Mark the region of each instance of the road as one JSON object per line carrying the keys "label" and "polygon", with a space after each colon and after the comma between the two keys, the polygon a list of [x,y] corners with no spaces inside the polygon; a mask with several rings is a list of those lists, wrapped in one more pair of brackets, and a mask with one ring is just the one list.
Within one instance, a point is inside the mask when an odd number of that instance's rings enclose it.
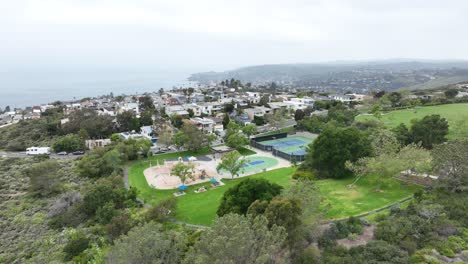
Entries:
{"label": "road", "polygon": [[[4,152],[0,151],[0,157],[10,157],[23,158],[34,157],[30,155],[28,155],[24,152]],[[64,155],[50,154],[49,156],[50,158],[59,159],[75,159],[81,156],[83,155],[74,155],[68,154],[70,155]]]}

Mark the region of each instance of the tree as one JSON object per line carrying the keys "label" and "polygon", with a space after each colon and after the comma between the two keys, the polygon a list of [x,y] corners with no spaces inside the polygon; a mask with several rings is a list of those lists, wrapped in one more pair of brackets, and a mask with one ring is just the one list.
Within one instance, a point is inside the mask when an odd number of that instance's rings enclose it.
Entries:
{"label": "tree", "polygon": [[161,223],[162,223],[166,222],[176,209],[176,201],[175,197],[170,197],[170,198],[163,200],[149,208],[145,215],[145,218],[147,222],[151,221],[155,221]]}
{"label": "tree", "polygon": [[183,120],[182,116],[178,115],[172,115],[171,118],[171,122],[173,126],[179,129],[181,128],[184,123]]}
{"label": "tree", "polygon": [[411,143],[411,137],[410,132],[406,125],[403,123],[399,123],[401,124],[391,130],[394,133],[397,140],[400,144],[402,146],[404,146],[410,143]]}
{"label": "tree", "polygon": [[125,111],[117,115],[117,121],[119,125],[120,130],[123,131],[139,131],[140,129],[140,120],[138,119],[133,111]]}
{"label": "tree", "polygon": [[132,219],[128,212],[122,212],[121,213],[113,217],[109,223],[105,227],[107,235],[108,234],[112,241],[114,241],[119,237],[128,233],[135,224],[136,221]]}
{"label": "tree", "polygon": [[156,263],[160,264],[167,263],[180,263],[186,248],[186,237],[184,233],[173,230],[169,230],[165,231],[161,225],[154,222],[151,222],[141,226],[136,227],[129,231],[127,235],[116,241],[114,246],[111,247],[107,253],[106,258],[106,263],[124,264],[129,263],[151,264]]}
{"label": "tree", "polygon": [[223,128],[226,129],[227,129],[228,124],[230,123],[230,119],[228,114],[226,113],[225,112],[222,123],[223,124]]}
{"label": "tree", "polygon": [[270,226],[276,225],[279,226],[284,227],[288,235],[287,237],[287,241],[291,248],[293,249],[296,242],[300,241],[301,239],[302,216],[303,210],[302,204],[300,200],[295,198],[290,198],[277,196],[272,199],[269,204],[264,213],[264,215],[267,219]]}
{"label": "tree", "polygon": [[280,129],[283,125],[285,121],[286,112],[285,109],[279,109],[273,114],[267,115],[266,118],[270,125],[276,129]]}
{"label": "tree", "polygon": [[235,108],[233,103],[225,103],[224,106],[224,112],[227,114],[232,113],[234,111],[234,107]]}
{"label": "tree", "polygon": [[237,132],[235,132],[228,137],[226,141],[226,144],[230,147],[238,149],[247,144],[248,144],[249,140],[248,139],[244,134]]}
{"label": "tree", "polygon": [[[113,154],[109,154],[106,158],[105,155],[108,153],[103,149],[97,148],[92,151],[86,155],[85,155],[76,163],[77,171],[82,177],[96,178],[109,176],[118,168],[113,165],[117,165],[110,161],[115,161],[116,156],[115,155],[115,151]],[[120,165],[120,153],[117,153],[118,162]]]}
{"label": "tree", "polygon": [[247,135],[248,139],[249,138],[253,135],[257,133],[257,126],[254,124],[250,124],[248,125],[247,125],[242,128],[242,132]]}
{"label": "tree", "polygon": [[164,89],[162,88],[161,87],[158,91],[159,96],[162,96],[164,93]]}
{"label": "tree", "polygon": [[449,129],[448,121],[444,118],[439,115],[429,115],[419,120],[412,120],[412,126],[410,132],[412,142],[417,143],[421,142],[422,146],[426,148],[430,149],[436,144],[440,144],[448,140],[446,137],[448,135]]}
{"label": "tree", "polygon": [[184,147],[185,143],[188,139],[186,135],[181,131],[180,131],[174,135],[172,141],[173,139],[173,142],[179,151]]}
{"label": "tree", "polygon": [[388,96],[388,100],[390,101],[392,107],[396,107],[400,105],[402,97],[401,93],[397,92],[391,92],[391,93],[384,96]]}
{"label": "tree", "polygon": [[71,152],[79,150],[83,150],[85,147],[84,140],[77,135],[75,134],[69,134],[61,137],[56,140],[53,146],[53,148],[56,153],[64,151],[69,152]]}
{"label": "tree", "polygon": [[258,126],[261,126],[265,124],[265,118],[260,116],[254,116],[253,123]]}
{"label": "tree", "polygon": [[305,115],[304,111],[300,109],[297,109],[295,112],[295,113],[294,117],[295,121],[300,121],[304,119]]}
{"label": "tree", "polygon": [[222,216],[229,213],[246,214],[250,205],[256,200],[265,201],[270,201],[275,196],[280,194],[282,188],[281,186],[261,178],[248,178],[243,180],[225,192],[221,200],[220,206],[217,211],[218,216]]}
{"label": "tree", "polygon": [[351,249],[349,254],[353,257],[354,263],[363,263],[367,264],[374,263],[381,263],[404,264],[409,263],[408,254],[397,246],[391,245],[384,241],[375,240],[377,241],[371,241],[367,244],[363,246],[359,246]]}
{"label": "tree", "polygon": [[299,180],[283,192],[283,196],[288,198],[300,200],[302,205],[303,210],[302,215],[304,223],[308,223],[307,224],[311,230],[310,226],[317,222],[317,221],[321,216],[320,206],[321,198],[320,192],[314,181],[310,180]]}
{"label": "tree", "polygon": [[69,261],[80,254],[90,246],[90,239],[85,236],[82,232],[77,232],[71,236],[63,249],[63,251],[65,254],[65,260]]}
{"label": "tree", "polygon": [[269,96],[267,95],[263,95],[260,99],[258,105],[261,106],[267,107],[270,100]]}
{"label": "tree", "polygon": [[160,133],[157,141],[158,145],[169,146],[173,144],[173,139],[172,132],[170,129],[166,129]]}
{"label": "tree", "polygon": [[209,263],[219,264],[226,263],[257,263],[261,264],[274,263],[288,263],[288,251],[284,249],[284,242],[286,238],[286,234],[284,228],[276,226],[269,228],[267,220],[263,217],[257,217],[243,216],[235,214],[229,214],[216,219],[212,228],[208,229],[201,234],[200,240],[196,242],[194,246],[187,254],[186,263],[192,263],[196,264]]}
{"label": "tree", "polygon": [[416,173],[426,173],[430,172],[432,159],[429,151],[416,145],[412,144],[402,148],[399,152],[382,152],[379,156],[371,157],[363,157],[354,163],[348,162],[346,163],[347,168],[353,171],[357,176],[355,180],[351,185],[353,185],[363,176],[374,174],[379,175],[382,179],[379,184],[386,178],[393,177],[404,171],[410,170]]}
{"label": "tree", "polygon": [[240,158],[242,157],[240,153],[236,150],[233,151],[226,154],[221,158],[221,162],[218,164],[217,169],[219,171],[223,169],[229,172],[230,174],[233,179],[234,175],[238,174],[239,172],[248,161],[244,158]]}
{"label": "tree", "polygon": [[324,177],[341,178],[349,174],[350,172],[345,165],[346,161],[354,162],[363,157],[371,155],[371,146],[367,136],[354,127],[344,128],[337,128],[329,127],[311,144],[309,152],[306,156],[306,160],[305,167],[309,166],[313,169],[317,171],[320,176]]}
{"label": "tree", "polygon": [[182,125],[181,132],[183,133],[184,137],[181,138],[184,140],[183,145],[187,150],[198,150],[204,147],[208,146],[208,139],[206,134],[198,128],[195,124],[187,122]]}
{"label": "tree", "polygon": [[464,140],[457,140],[456,141],[452,141],[434,147],[432,154],[434,170],[439,177],[437,183],[438,187],[446,190],[450,192],[463,192],[467,190],[468,186],[468,141]]}
{"label": "tree", "polygon": [[380,104],[374,104],[372,107],[371,112],[374,117],[380,120],[382,116],[381,109],[381,108]]}
{"label": "tree", "polygon": [[340,124],[343,125],[347,126],[351,125],[354,121],[356,116],[358,115],[358,111],[356,110],[351,110],[346,106],[342,103],[337,104],[337,105],[330,107],[327,115],[329,119],[334,120]]}
{"label": "tree", "polygon": [[152,126],[153,124],[153,113],[154,112],[146,110],[148,111],[145,111],[140,114],[140,118],[139,123],[141,126]]}
{"label": "tree", "polygon": [[139,108],[143,110],[141,111],[150,111],[148,112],[154,111],[155,108],[153,100],[149,95],[146,95],[138,98],[139,104]]}
{"label": "tree", "polygon": [[455,98],[458,94],[459,93],[457,89],[453,89],[452,87],[452,89],[448,89],[445,91],[444,92],[445,96],[448,98]]}
{"label": "tree", "polygon": [[193,181],[194,177],[193,175],[194,173],[194,166],[192,163],[188,163],[186,164],[180,162],[173,166],[173,167],[171,171],[171,175],[175,175],[175,176],[179,177],[182,183],[185,184],[185,183],[187,179],[192,179]]}
{"label": "tree", "polygon": [[55,160],[46,160],[39,163],[34,164],[23,172],[29,178],[30,184],[30,190],[33,194],[41,196],[46,196],[55,192],[58,191],[58,187],[60,186],[60,164]]}
{"label": "tree", "polygon": [[113,117],[105,115],[98,115],[97,112],[91,109],[84,109],[75,111],[68,116],[69,121],[61,126],[62,134],[75,134],[82,130],[87,131],[87,137],[94,139],[99,139],[108,137],[115,132],[115,129],[113,121]]}
{"label": "tree", "polygon": [[194,117],[194,113],[193,109],[190,108],[187,110],[188,114],[189,118],[190,118]]}
{"label": "tree", "polygon": [[382,154],[390,154],[398,152],[399,148],[401,147],[399,142],[395,135],[395,134],[388,130],[384,129],[376,129],[376,130],[372,132],[369,138],[371,143],[372,153],[373,155],[378,156]]}

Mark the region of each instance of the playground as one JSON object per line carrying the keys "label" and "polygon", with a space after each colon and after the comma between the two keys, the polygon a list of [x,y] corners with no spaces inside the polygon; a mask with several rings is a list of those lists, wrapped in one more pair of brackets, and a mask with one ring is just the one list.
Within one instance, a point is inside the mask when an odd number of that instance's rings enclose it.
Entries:
{"label": "playground", "polygon": [[[146,180],[149,186],[162,190],[167,190],[179,188],[181,186],[187,186],[194,185],[211,181],[215,181],[222,184],[221,179],[226,178],[231,179],[232,176],[226,171],[222,170],[218,172],[216,168],[221,161],[220,157],[216,158],[215,156],[201,156],[197,157],[189,156],[184,158],[180,157],[176,159],[166,160],[158,160],[143,171]],[[285,164],[285,162],[280,162],[277,158],[266,156],[253,155],[244,158],[247,162],[243,166],[239,173],[239,177],[247,176],[275,168],[289,166],[289,164]],[[178,163],[183,163],[193,165],[193,179],[188,179],[183,183],[179,177],[171,174],[172,168]]]}

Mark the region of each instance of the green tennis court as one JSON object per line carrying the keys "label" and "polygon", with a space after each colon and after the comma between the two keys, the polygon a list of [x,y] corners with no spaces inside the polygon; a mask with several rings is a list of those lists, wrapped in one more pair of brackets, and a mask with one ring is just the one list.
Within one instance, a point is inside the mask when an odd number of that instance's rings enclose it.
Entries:
{"label": "green tennis court", "polygon": [[258,141],[259,144],[267,146],[272,146],[273,148],[289,154],[300,155],[305,155],[306,153],[306,148],[313,140],[313,139],[305,137],[298,136],[294,136],[292,137],[283,138],[259,142]]}
{"label": "green tennis court", "polygon": [[261,171],[264,169],[272,168],[278,164],[278,160],[275,159],[270,157],[265,157],[260,156],[256,157],[249,157],[247,158],[248,162],[244,165],[242,169],[244,173],[248,173]]}

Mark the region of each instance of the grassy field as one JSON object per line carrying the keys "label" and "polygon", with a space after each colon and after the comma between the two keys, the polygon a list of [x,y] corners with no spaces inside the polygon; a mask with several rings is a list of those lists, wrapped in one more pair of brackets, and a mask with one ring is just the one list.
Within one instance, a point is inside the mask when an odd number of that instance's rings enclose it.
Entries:
{"label": "grassy field", "polygon": [[241,155],[246,156],[253,155],[257,153],[257,152],[254,151],[254,150],[246,148],[247,147],[241,147],[238,149],[237,150]]}
{"label": "grassy field", "polygon": [[[411,120],[416,119],[420,119],[427,115],[438,114],[445,118],[449,121],[449,132],[448,139],[468,138],[468,104],[447,104],[444,105],[417,107],[413,109],[392,111],[383,115],[381,120],[387,127],[394,127],[402,123],[409,125],[411,124]],[[357,121],[372,120],[377,120],[373,115],[359,115],[356,119]]]}
{"label": "grassy field", "polygon": [[[352,215],[356,215],[391,204],[413,194],[420,187],[412,186],[405,186],[396,180],[390,180],[382,186],[382,192],[375,192],[376,181],[376,177],[369,177],[361,180],[356,187],[351,189],[346,187],[353,179],[335,180],[319,180],[317,183],[323,197],[322,208],[327,219],[331,219],[344,218]],[[236,179],[232,180],[222,180],[226,185],[203,193],[197,194],[193,191],[202,186],[209,187],[209,183],[200,184],[188,187],[185,195],[177,198],[178,202],[177,217],[178,220],[194,224],[206,225],[210,225],[215,216],[222,196],[224,192],[242,179]],[[136,187],[139,191],[139,196],[147,202],[153,204],[165,199],[173,196],[174,190],[156,190],[148,186],[142,171],[149,166],[149,160],[134,162],[129,171],[129,179],[131,186]],[[286,188],[294,183],[291,177],[295,169],[290,167],[270,171],[253,175],[248,177],[265,178]],[[157,159],[162,159],[175,158],[179,156],[190,155],[193,153],[182,153],[178,154],[165,154],[152,157],[153,162]]]}

